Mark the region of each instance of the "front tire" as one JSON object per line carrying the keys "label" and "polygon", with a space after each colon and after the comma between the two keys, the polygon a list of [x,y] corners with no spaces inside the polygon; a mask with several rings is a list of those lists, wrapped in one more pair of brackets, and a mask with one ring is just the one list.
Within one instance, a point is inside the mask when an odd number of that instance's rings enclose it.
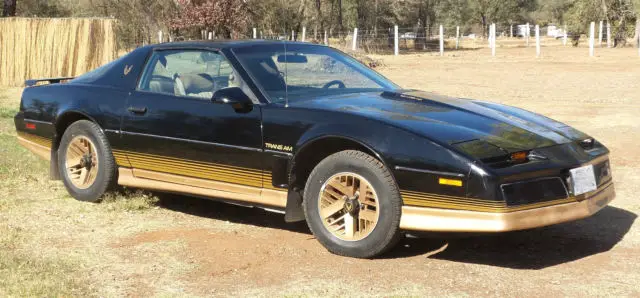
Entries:
{"label": "front tire", "polygon": [[80,120],[71,124],[65,131],[62,137],[58,151],[58,167],[64,184],[70,195],[79,201],[95,202],[99,201],[103,194],[107,191],[115,184],[116,178],[116,170],[115,161],[110,146],[106,137],[98,125],[90,121],[84,120]]}
{"label": "front tire", "polygon": [[311,173],[305,187],[304,196],[304,210],[308,226],[321,244],[334,254],[359,258],[371,258],[383,253],[393,247],[400,238],[399,224],[401,215],[402,201],[396,184],[389,170],[378,160],[362,151],[348,150],[333,154],[321,161]]}

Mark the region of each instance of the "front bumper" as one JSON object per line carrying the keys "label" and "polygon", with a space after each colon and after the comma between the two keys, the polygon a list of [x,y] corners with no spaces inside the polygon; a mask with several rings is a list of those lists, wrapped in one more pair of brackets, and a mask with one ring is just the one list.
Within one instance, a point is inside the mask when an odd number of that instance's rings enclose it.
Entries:
{"label": "front bumper", "polygon": [[424,231],[457,232],[500,232],[520,230],[551,225],[583,218],[593,215],[608,205],[615,197],[614,183],[610,182],[602,186],[597,190],[573,202],[519,211],[498,213],[421,207],[403,206],[400,228],[405,230]]}

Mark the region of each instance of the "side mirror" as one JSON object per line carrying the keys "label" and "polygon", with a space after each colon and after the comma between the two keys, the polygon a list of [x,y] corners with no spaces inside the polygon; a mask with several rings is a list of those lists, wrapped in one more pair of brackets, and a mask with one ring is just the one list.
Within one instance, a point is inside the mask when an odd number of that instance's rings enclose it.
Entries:
{"label": "side mirror", "polygon": [[246,112],[251,111],[253,104],[252,100],[249,97],[240,87],[229,87],[227,88],[219,89],[213,94],[212,99],[212,103],[222,104],[226,104],[230,105],[238,112]]}

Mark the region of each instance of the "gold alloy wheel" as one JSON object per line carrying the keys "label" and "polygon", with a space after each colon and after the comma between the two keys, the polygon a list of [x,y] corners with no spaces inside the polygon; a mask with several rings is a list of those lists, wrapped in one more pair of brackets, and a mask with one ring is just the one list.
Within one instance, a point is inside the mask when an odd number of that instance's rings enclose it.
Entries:
{"label": "gold alloy wheel", "polygon": [[71,141],[66,151],[66,161],[65,166],[69,179],[76,188],[85,189],[93,185],[97,177],[99,164],[96,150],[96,147],[91,140],[84,136],[76,136]]}
{"label": "gold alloy wheel", "polygon": [[329,231],[335,236],[342,240],[349,241],[356,241],[364,239],[372,232],[375,227],[379,217],[379,207],[378,198],[374,189],[368,181],[361,176],[354,173],[345,172],[336,174],[330,178],[322,185],[318,199],[318,206],[319,214],[325,227]]}

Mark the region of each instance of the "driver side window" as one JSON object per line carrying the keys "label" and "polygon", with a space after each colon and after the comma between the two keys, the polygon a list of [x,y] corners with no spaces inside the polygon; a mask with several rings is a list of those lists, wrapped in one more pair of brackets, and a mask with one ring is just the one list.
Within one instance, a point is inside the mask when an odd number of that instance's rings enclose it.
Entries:
{"label": "driver side window", "polygon": [[138,89],[142,91],[208,100],[212,98],[214,92],[220,89],[230,87],[241,87],[242,83],[229,63],[222,55],[216,52],[192,50],[164,50],[154,52],[141,79]]}

